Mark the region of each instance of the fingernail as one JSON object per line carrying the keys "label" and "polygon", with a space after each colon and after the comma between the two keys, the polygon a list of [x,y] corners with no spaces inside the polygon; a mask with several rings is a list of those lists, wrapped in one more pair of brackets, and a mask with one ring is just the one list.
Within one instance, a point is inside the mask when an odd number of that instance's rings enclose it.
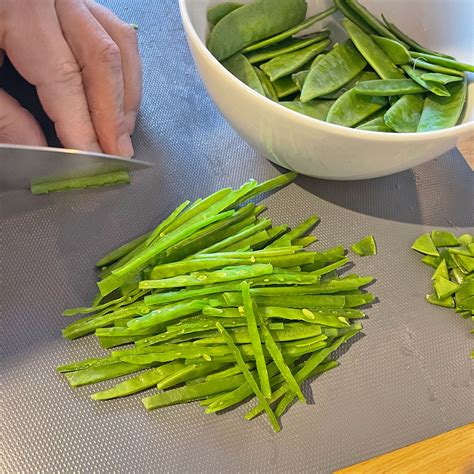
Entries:
{"label": "fingernail", "polygon": [[124,119],[126,127],[130,135],[132,134],[135,128],[135,126],[137,114],[135,111],[130,111],[125,114],[125,115]]}
{"label": "fingernail", "polygon": [[133,156],[134,152],[131,140],[129,135],[128,134],[124,134],[118,139],[117,144],[118,153],[119,155],[127,158],[131,158]]}

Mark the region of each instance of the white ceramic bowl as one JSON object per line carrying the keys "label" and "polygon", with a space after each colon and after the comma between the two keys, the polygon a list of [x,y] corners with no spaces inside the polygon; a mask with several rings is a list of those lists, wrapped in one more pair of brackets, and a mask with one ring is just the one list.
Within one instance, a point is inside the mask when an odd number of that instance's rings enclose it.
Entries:
{"label": "white ceramic bowl", "polygon": [[[222,113],[236,131],[253,147],[268,159],[284,167],[309,176],[337,180],[354,180],[384,176],[405,170],[433,159],[453,148],[461,141],[474,134],[474,90],[473,75],[469,74],[468,102],[463,114],[462,123],[452,128],[433,132],[402,134],[373,132],[351,129],[327,123],[293,112],[253,91],[228,72],[207,50],[205,43],[209,30],[206,18],[207,9],[223,0],[180,0],[181,15],[190,48],[199,72],[210,95]],[[468,63],[474,63],[472,22],[474,15],[474,0],[362,0],[363,4],[376,14],[383,13],[409,35],[428,47],[448,53]],[[333,40],[340,41],[347,37],[332,16],[317,24],[316,30],[328,26],[332,31]],[[308,16],[327,8],[333,3],[329,0],[308,0]]]}

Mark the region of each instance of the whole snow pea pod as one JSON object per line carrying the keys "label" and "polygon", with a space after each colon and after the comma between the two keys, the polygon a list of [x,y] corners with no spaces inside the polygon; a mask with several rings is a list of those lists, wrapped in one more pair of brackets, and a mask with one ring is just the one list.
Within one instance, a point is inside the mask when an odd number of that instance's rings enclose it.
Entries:
{"label": "whole snow pea pod", "polygon": [[429,72],[429,71],[437,73],[445,74],[453,76],[458,76],[462,78],[464,77],[464,72],[435,64],[430,63],[421,58],[412,59],[412,58],[409,63],[413,65],[413,69],[420,69],[424,70],[423,73]]}
{"label": "whole snow pea pod", "polygon": [[358,94],[373,96],[389,96],[411,94],[417,94],[426,92],[426,89],[410,79],[390,79],[386,80],[376,80],[359,82],[354,88]]}
{"label": "whole snow pea pod", "polygon": [[327,122],[344,126],[349,127],[355,126],[362,121],[387,105],[388,101],[386,97],[372,96],[358,94],[355,89],[351,89],[343,94],[340,98],[337,99],[329,111],[327,118]]}
{"label": "whole snow pea pod", "polygon": [[331,107],[335,101],[329,100],[314,100],[305,103],[298,101],[279,102],[281,103],[279,104],[289,109],[307,116],[320,120],[325,121],[328,113]]}
{"label": "whole snow pea pod", "polygon": [[396,40],[375,35],[372,35],[372,38],[377,44],[387,55],[394,64],[397,65],[405,64],[409,63],[411,58],[410,53],[404,45]]}
{"label": "whole snow pea pod", "polygon": [[254,90],[262,95],[266,95],[262,84],[255,70],[246,57],[240,53],[234,55],[222,62],[224,67],[242,82]]}
{"label": "whole snow pea pod", "polygon": [[413,133],[417,131],[424,104],[424,100],[422,96],[418,95],[404,95],[388,110],[384,116],[384,120],[387,126],[393,130],[400,133]]}
{"label": "whole snow pea pod", "polygon": [[366,24],[367,24],[381,35],[386,38],[393,39],[391,40],[399,41],[399,38],[395,35],[380,21],[368,10],[363,6],[356,0],[345,0],[348,6],[364,20]]}
{"label": "whole snow pea pod", "polygon": [[211,53],[220,61],[224,60],[251,44],[282,32],[302,22],[306,16],[307,5],[305,0],[288,0],[284,1],[274,0],[255,0],[255,1],[235,10],[224,17],[212,30],[209,37],[208,46]]}
{"label": "whole snow pea pod", "polygon": [[261,70],[269,77],[272,82],[280,78],[291,74],[299,69],[328,47],[331,40],[325,39],[300,50],[279,56],[260,66]]}
{"label": "whole snow pea pod", "polygon": [[246,56],[251,64],[257,63],[270,60],[281,55],[290,53],[305,48],[326,38],[329,36],[329,30],[324,30],[320,32],[300,38],[291,38],[264,49],[256,51],[247,55]]}
{"label": "whole snow pea pod", "polygon": [[378,117],[362,124],[357,127],[356,128],[360,130],[370,131],[381,132],[391,133],[392,131],[385,123],[383,117]]}
{"label": "whole snow pea pod", "polygon": [[375,34],[378,32],[372,28],[364,19],[347,4],[347,0],[334,0],[335,4],[337,5],[338,9],[346,18],[350,20],[355,24],[356,24],[368,34]]}
{"label": "whole snow pea pod", "polygon": [[320,97],[338,90],[361,72],[367,64],[365,60],[351,41],[348,41],[334,48],[321,59],[310,71],[304,83],[301,95],[301,102],[307,102],[315,98]]}
{"label": "whole snow pea pod", "polygon": [[423,73],[421,77],[423,80],[428,81],[440,83],[444,85],[445,85],[452,82],[458,82],[463,80],[463,77],[459,76],[455,76],[439,73]]}
{"label": "whole snow pea pod", "polygon": [[474,72],[474,65],[469,64],[460,62],[453,59],[446,58],[424,53],[414,52],[410,52],[411,56],[414,58],[421,58],[433,64],[435,64],[460,71]]}
{"label": "whole snow pea pod", "polygon": [[343,19],[342,22],[343,26],[349,35],[352,41],[362,55],[382,79],[401,79],[405,77],[402,72],[400,72],[383,50],[374,42],[370,35],[366,34],[362,29],[347,19]]}
{"label": "whole snow pea pod", "polygon": [[426,96],[424,107],[418,127],[418,132],[432,131],[455,126],[460,117],[465,104],[467,92],[467,79],[466,78],[461,82],[449,83],[447,87],[451,95],[450,97],[441,97],[430,95]]}
{"label": "whole snow pea pod", "polygon": [[215,25],[226,16],[233,11],[243,6],[243,4],[234,2],[224,2],[219,4],[218,4],[208,9],[207,16],[208,21],[211,25]]}
{"label": "whole snow pea pod", "polygon": [[[317,22],[323,19],[336,12],[338,8],[332,7],[320,13],[308,18],[295,26],[292,27],[283,32],[259,42],[251,45],[243,49],[242,52],[246,53],[258,50],[282,41],[293,36],[299,32],[305,30],[313,25]],[[274,12],[270,12],[270,16],[274,14]]]}
{"label": "whole snow pea pod", "polygon": [[413,50],[430,54],[444,57],[451,58],[451,56],[429,50],[421,45],[401,31],[397,26],[387,20],[387,19],[382,13],[382,17],[388,29],[401,41],[405,43]]}
{"label": "whole snow pea pod", "polygon": [[401,67],[410,78],[424,88],[429,91],[438,96],[449,97],[450,93],[446,87],[442,84],[433,82],[426,81],[422,79],[423,72],[415,69],[408,65],[402,65]]}

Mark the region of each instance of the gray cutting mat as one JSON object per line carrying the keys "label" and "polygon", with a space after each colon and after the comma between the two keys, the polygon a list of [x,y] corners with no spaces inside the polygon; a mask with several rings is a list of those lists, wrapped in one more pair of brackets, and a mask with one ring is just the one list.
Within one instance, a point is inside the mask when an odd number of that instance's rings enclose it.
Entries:
{"label": "gray cutting mat", "polygon": [[246,406],[219,416],[206,416],[197,404],[172,407],[150,413],[143,411],[139,396],[104,403],[92,402],[88,397],[94,387],[71,390],[53,370],[57,365],[103,352],[92,338],[66,343],[59,333],[67,321],[60,313],[66,307],[86,304],[95,292],[93,263],[106,252],[152,227],[183,200],[205,195],[223,186],[238,185],[251,177],[261,180],[275,176],[280,171],[260,157],[234,133],[210,101],[198,77],[185,42],[176,0],[137,3],[123,0],[106,2],[127,21],[137,23],[145,68],[144,101],[135,139],[137,158],[157,163],[156,169],[135,175],[132,186],[34,197],[27,192],[14,192],[0,196],[1,216],[2,324],[2,458],[0,466],[3,472],[36,471],[209,471],[299,471],[326,472],[366,459],[465,424],[472,420],[472,379],[469,353],[474,344],[468,333],[470,324],[449,311],[423,303],[432,273],[409,246],[420,233],[435,226],[453,228],[454,232],[473,231],[474,177],[457,151],[419,168],[387,178],[353,183],[327,182],[301,177],[293,185],[266,199],[273,222],[295,224],[316,211],[321,217],[316,248],[323,249],[340,243],[348,245],[369,233],[376,234],[379,256],[356,260],[356,272],[376,276],[378,281],[372,288],[381,301],[368,310],[363,334],[340,359],[341,366],[306,387],[315,404],[293,406],[283,418],[283,432],[274,435],[265,417],[250,423],[242,419]]}

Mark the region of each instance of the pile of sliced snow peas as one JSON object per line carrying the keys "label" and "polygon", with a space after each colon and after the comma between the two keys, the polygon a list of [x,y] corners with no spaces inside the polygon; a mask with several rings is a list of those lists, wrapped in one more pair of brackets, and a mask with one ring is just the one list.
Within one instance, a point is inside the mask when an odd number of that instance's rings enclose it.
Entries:
{"label": "pile of sliced snow peas", "polygon": [[[159,391],[144,398],[143,403],[147,410],[198,400],[208,413],[219,412],[255,396],[258,402],[246,416],[248,420],[265,411],[275,431],[280,429],[278,419],[295,399],[306,401],[301,386],[305,381],[336,367],[338,362],[330,358],[339,347],[357,334],[363,327],[355,320],[365,316],[361,308],[374,300],[374,296],[362,289],[374,279],[353,274],[341,276],[336,272],[350,263],[342,245],[321,252],[304,250],[317,238],[307,235],[320,219],[314,215],[291,230],[286,225],[274,226],[269,218],[261,217],[264,206],[245,201],[291,182],[297,174],[289,173],[259,184],[253,179],[237,189],[222,189],[204,199],[183,203],[152,231],[113,251],[96,264],[101,271],[98,294],[91,307],[66,310],[65,316],[84,315],[64,329],[63,334],[68,340],[94,334],[103,347],[112,350],[106,357],[88,359],[58,367],[72,387],[96,383],[131,374],[131,378],[92,395],[93,400],[107,400],[130,395],[152,388]],[[375,243],[370,236],[353,246],[360,256],[375,254]]]}
{"label": "pile of sliced snow peas", "polygon": [[[432,279],[433,292],[426,297],[427,301],[432,304],[453,309],[465,319],[471,318],[474,323],[474,236],[470,234],[464,234],[458,237],[449,231],[439,230],[433,230],[432,232],[421,235],[412,245],[413,249],[423,254],[422,262],[435,269]],[[474,350],[470,355],[474,359]],[[470,333],[474,334],[474,328]]]}
{"label": "pile of sliced snow peas", "polygon": [[[383,16],[381,21],[355,0],[335,0],[335,6],[308,18],[306,0],[256,0],[247,4],[226,2],[211,8],[207,13],[211,29],[208,41],[208,49],[234,75],[252,89],[287,108],[322,121],[367,131],[408,133],[433,131],[455,126],[459,122],[467,97],[467,80],[465,72],[474,72],[474,66],[462,63],[449,56],[425,48],[409,37]],[[331,45],[329,29],[300,36],[319,21],[338,11],[343,15],[342,25],[348,35],[347,42]]]}

